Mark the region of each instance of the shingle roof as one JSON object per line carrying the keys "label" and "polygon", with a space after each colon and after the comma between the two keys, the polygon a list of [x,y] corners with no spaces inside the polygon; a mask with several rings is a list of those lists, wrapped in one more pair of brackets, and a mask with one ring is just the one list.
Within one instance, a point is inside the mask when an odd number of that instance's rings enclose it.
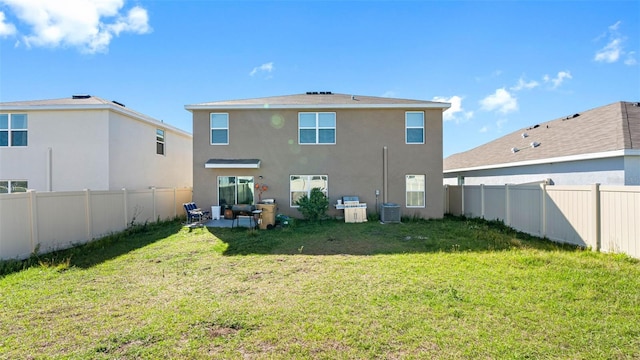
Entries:
{"label": "shingle roof", "polygon": [[192,134],[163,122],[163,121],[156,119],[127,107],[123,104],[115,101],[109,101],[96,96],[86,95],[75,95],[71,97],[56,99],[36,100],[5,102],[0,102],[0,111],[37,111],[60,110],[104,109],[108,109],[126,114],[155,125],[175,131],[191,137]]}
{"label": "shingle roof", "polygon": [[7,107],[46,107],[59,106],[82,105],[86,106],[89,105],[105,105],[112,104],[112,102],[98,97],[87,95],[81,95],[64,98],[56,99],[34,100],[24,101],[4,102],[0,103],[0,106]]}
{"label": "shingle roof", "polygon": [[[479,167],[576,155],[592,154],[618,150],[635,149],[640,149],[640,103],[622,102],[618,102],[546,122],[532,125],[470,150],[452,155],[444,159],[443,170],[465,169]],[[538,147],[531,147],[533,142],[539,143]],[[513,152],[514,147],[519,151]]]}
{"label": "shingle roof", "polygon": [[403,99],[343,94],[339,94],[328,92],[310,93],[247,99],[208,102],[184,106],[187,110],[211,108],[245,108],[268,107],[304,107],[309,106],[326,107],[330,106],[343,107],[393,107],[406,106],[438,108],[447,109],[450,105],[447,103],[419,100]]}

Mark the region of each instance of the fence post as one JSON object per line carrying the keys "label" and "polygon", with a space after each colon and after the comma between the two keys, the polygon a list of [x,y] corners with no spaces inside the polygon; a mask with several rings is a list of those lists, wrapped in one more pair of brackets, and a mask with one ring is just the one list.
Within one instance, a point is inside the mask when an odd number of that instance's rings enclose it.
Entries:
{"label": "fence post", "polygon": [[156,192],[156,187],[152,187],[152,198],[153,216],[153,217],[154,222],[157,218],[157,208],[156,210],[157,205]]}
{"label": "fence post", "polygon": [[465,185],[463,183],[461,186],[461,208],[462,216],[466,216],[465,213],[465,202],[464,189]]}
{"label": "fence post", "polygon": [[123,201],[124,207],[123,211],[124,217],[124,227],[127,228],[128,226],[128,197],[126,188],[124,188],[122,189],[123,193]]}
{"label": "fence post", "polygon": [[173,212],[174,214],[173,219],[177,218],[177,190],[175,186],[173,189]]}
{"label": "fence post", "polygon": [[484,184],[482,184],[480,185],[481,197],[481,218],[484,219],[485,217],[485,197],[484,188]]}
{"label": "fence post", "polygon": [[592,188],[593,210],[593,214],[594,228],[593,226],[595,248],[594,250],[599,252],[601,249],[601,217],[600,194],[600,183],[595,183]]}
{"label": "fence post", "polygon": [[93,238],[92,229],[91,203],[91,194],[89,189],[84,189],[85,195],[85,212],[87,241],[89,241]]}
{"label": "fence post", "polygon": [[511,218],[510,203],[510,199],[509,184],[505,184],[505,221],[507,226],[511,226]]}
{"label": "fence post", "polygon": [[546,182],[544,182],[540,185],[542,194],[541,212],[542,210],[541,219],[541,227],[542,237],[545,238],[547,237],[547,213],[546,209],[547,201],[547,193],[546,186],[547,186]]}
{"label": "fence post", "polygon": [[30,243],[31,253],[35,252],[38,243],[39,237],[38,229],[37,206],[37,196],[35,190],[28,190],[29,198],[29,204],[30,212],[29,216],[30,224]]}

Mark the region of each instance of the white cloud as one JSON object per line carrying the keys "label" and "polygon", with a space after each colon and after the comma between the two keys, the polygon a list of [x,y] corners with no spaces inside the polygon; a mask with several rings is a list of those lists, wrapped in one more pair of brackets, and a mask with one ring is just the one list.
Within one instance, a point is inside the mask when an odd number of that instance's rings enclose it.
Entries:
{"label": "white cloud", "polygon": [[627,65],[632,66],[637,64],[637,61],[635,57],[635,53],[634,51],[630,51],[627,55],[627,57],[624,62]]}
{"label": "white cloud", "polygon": [[16,29],[14,25],[10,23],[5,22],[6,18],[4,12],[0,11],[0,37],[5,37],[16,34]]}
{"label": "white cloud", "polygon": [[483,110],[492,111],[497,111],[501,113],[507,113],[518,109],[517,99],[510,94],[505,88],[501,88],[496,90],[494,94],[489,95],[480,101],[481,107]]}
{"label": "white cloud", "polygon": [[488,132],[488,126],[483,126],[479,131],[480,133],[484,133]]}
{"label": "white cloud", "polygon": [[612,63],[617,61],[620,57],[622,50],[622,40],[619,38],[617,38],[612,40],[604,47],[598,51],[597,51],[594,59],[599,62],[603,62]]}
{"label": "white cloud", "polygon": [[593,59],[598,62],[610,63],[614,63],[618,61],[626,54],[627,56],[623,62],[627,65],[636,65],[637,63],[634,55],[634,51],[626,52],[624,45],[626,39],[619,31],[621,20],[608,27],[608,31],[604,34],[596,39],[597,40],[606,37],[608,38],[608,43],[603,47],[597,51]]}
{"label": "white cloud", "polygon": [[497,126],[498,130],[501,130],[503,126],[507,123],[508,123],[508,119],[504,119],[504,118],[496,121],[496,128]]}
{"label": "white cloud", "polygon": [[555,78],[552,78],[548,75],[544,75],[543,79],[544,79],[545,82],[550,82],[554,85],[552,86],[554,89],[560,86],[565,80],[566,79],[572,79],[572,76],[569,71],[560,71]]}
{"label": "white cloud", "polygon": [[23,42],[27,47],[36,46],[48,47],[69,46],[79,48],[81,52],[90,53],[107,52],[110,43],[114,36],[118,36],[124,32],[143,34],[151,32],[147,11],[139,6],[135,6],[125,13],[121,12],[125,0],[67,0],[61,1],[39,0],[1,0],[5,5],[9,7],[18,19],[29,27],[30,33],[22,38]]}
{"label": "white cloud", "polygon": [[523,89],[532,89],[540,85],[537,81],[533,80],[527,82],[523,77],[521,77],[516,85],[510,88],[511,90],[515,91],[519,91]]}
{"label": "white cloud", "polygon": [[250,76],[254,76],[256,73],[260,72],[264,72],[271,73],[273,70],[274,69],[273,62],[269,62],[253,68],[253,69],[249,74]]}
{"label": "white cloud", "polygon": [[473,111],[465,111],[462,106],[462,102],[463,98],[459,96],[453,96],[449,98],[441,97],[434,97],[432,101],[441,102],[446,102],[451,104],[450,108],[446,110],[443,114],[443,120],[446,121],[454,120],[457,122],[461,120],[467,120],[473,117]]}

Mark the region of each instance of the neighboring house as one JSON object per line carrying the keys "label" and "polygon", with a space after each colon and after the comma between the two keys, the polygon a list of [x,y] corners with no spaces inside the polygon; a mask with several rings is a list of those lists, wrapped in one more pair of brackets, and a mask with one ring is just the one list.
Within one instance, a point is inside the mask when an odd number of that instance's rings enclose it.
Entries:
{"label": "neighboring house", "polygon": [[[442,112],[450,106],[446,103],[318,92],[311,92],[304,94],[204,103],[185,106],[193,115],[194,149],[193,154],[194,201],[201,206],[259,203],[260,198],[275,199],[280,213],[300,217],[295,201],[315,187],[321,188],[330,200],[330,215],[340,215],[333,205],[344,196],[358,196],[361,203],[367,203],[367,212],[376,213],[376,206],[384,202],[399,204],[402,215],[438,218],[443,216],[442,155]],[[262,185],[267,185],[268,189],[261,194]]]}
{"label": "neighboring house", "polygon": [[127,108],[122,104],[87,95],[77,95],[68,98],[49,100],[6,102],[0,103],[0,193],[8,193],[33,189],[37,191],[72,191],[86,189],[97,190],[146,189],[150,187],[192,187],[192,135],[184,131]]}
{"label": "neighboring house", "polygon": [[599,183],[605,185],[640,185],[640,103],[624,102],[618,102],[582,112],[573,114],[551,121],[535,124],[468,151],[452,155],[444,159],[444,184],[518,184],[546,181],[558,185],[583,185]]}

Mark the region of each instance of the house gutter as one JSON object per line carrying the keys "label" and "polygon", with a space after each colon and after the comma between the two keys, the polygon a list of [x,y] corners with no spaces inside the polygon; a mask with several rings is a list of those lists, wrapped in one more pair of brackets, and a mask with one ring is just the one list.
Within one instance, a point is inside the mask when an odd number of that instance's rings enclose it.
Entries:
{"label": "house gutter", "polygon": [[587,154],[576,155],[542,159],[516,162],[478,166],[474,167],[461,168],[445,170],[442,172],[445,174],[469,171],[485,170],[502,168],[506,168],[524,166],[545,164],[566,162],[597,159],[630,156],[640,156],[640,149],[623,149],[625,150],[620,150]]}
{"label": "house gutter", "polygon": [[185,109],[189,111],[198,110],[233,110],[256,109],[442,109],[443,112],[452,106],[448,103],[438,103],[436,104],[253,104],[231,105],[212,105],[202,104],[186,105]]}

